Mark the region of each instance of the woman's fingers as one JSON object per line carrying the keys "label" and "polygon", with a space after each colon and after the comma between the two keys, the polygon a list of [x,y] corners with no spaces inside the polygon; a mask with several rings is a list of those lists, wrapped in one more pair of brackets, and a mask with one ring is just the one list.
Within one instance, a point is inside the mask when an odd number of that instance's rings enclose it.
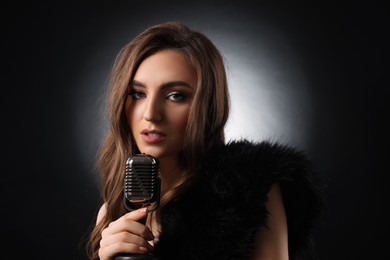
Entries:
{"label": "woman's fingers", "polygon": [[124,215],[116,221],[110,223],[108,227],[102,232],[102,236],[106,236],[124,231],[126,231],[137,235],[149,241],[154,239],[154,236],[150,229],[138,221],[146,217],[148,212],[147,213],[147,208],[141,208],[143,209],[136,210],[128,213]]}
{"label": "woman's fingers", "polygon": [[148,227],[138,221],[146,217],[148,213],[147,207],[127,213],[115,221],[111,222],[107,228],[102,231],[102,237],[100,244],[99,255],[100,259],[109,259],[119,253],[145,253],[153,251],[153,246],[147,241],[153,240],[154,236]]}
{"label": "woman's fingers", "polygon": [[122,243],[118,243],[110,245],[106,247],[100,247],[99,252],[99,259],[102,260],[112,260],[112,258],[120,253],[140,254],[144,254],[149,252],[148,249],[139,246],[135,244],[130,243],[126,243],[120,242]]}
{"label": "woman's fingers", "polygon": [[148,208],[146,207],[144,207],[137,210],[133,210],[133,211],[127,213],[117,220],[126,219],[130,219],[136,221],[142,220],[141,219],[146,217],[148,213]]}
{"label": "woman's fingers", "polygon": [[100,247],[105,247],[116,243],[120,243],[122,242],[127,243],[131,243],[148,248],[149,250],[153,250],[153,248],[150,243],[149,244],[150,239],[146,239],[136,234],[128,232],[129,231],[122,231],[124,232],[115,233],[111,235],[108,235],[104,236],[100,242]]}
{"label": "woman's fingers", "polygon": [[142,247],[147,249],[147,251],[153,251],[153,246],[145,239],[135,234],[130,233],[125,231],[123,232],[117,233],[113,235],[108,236],[101,240],[100,244],[100,248],[109,247],[116,244],[125,244],[121,246],[126,246],[127,243],[130,247],[133,247],[129,245],[134,245],[138,247],[134,250],[137,251],[139,247]]}

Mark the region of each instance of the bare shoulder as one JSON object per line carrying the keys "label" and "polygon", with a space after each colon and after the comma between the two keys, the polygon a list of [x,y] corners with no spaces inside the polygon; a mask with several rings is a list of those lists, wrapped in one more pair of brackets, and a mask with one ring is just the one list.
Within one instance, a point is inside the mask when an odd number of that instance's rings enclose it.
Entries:
{"label": "bare shoulder", "polygon": [[107,206],[105,202],[100,208],[98,212],[96,223],[96,225],[101,221],[106,214],[107,210]]}
{"label": "bare shoulder", "polygon": [[263,230],[263,232],[259,233],[257,239],[256,243],[256,247],[254,256],[253,260],[262,259],[289,259],[288,244],[288,236],[287,221],[282,197],[281,190],[279,183],[276,183],[272,185],[270,190],[267,195],[268,199],[266,206],[269,213],[269,217],[267,221],[267,229]]}

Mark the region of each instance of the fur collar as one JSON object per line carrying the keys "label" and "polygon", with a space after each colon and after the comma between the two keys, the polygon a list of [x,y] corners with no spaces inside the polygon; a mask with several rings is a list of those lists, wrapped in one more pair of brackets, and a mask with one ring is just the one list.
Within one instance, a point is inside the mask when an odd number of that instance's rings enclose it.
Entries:
{"label": "fur collar", "polygon": [[232,142],[219,147],[206,157],[200,176],[193,185],[176,200],[167,205],[161,215],[162,234],[159,242],[155,248],[155,255],[160,259],[250,259],[254,248],[255,237],[258,231],[266,227],[267,211],[265,207],[266,195],[273,183],[277,182],[281,184],[288,222],[289,232],[289,249],[290,259],[315,259],[315,251],[312,243],[311,232],[317,226],[323,205],[318,177],[313,171],[312,163],[304,153],[288,146],[269,142],[253,143],[245,140]]}

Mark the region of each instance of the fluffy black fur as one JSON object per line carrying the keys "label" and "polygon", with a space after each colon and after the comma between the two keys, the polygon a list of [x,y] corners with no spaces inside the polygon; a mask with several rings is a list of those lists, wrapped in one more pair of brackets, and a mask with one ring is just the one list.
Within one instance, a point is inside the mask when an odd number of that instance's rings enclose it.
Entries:
{"label": "fluffy black fur", "polygon": [[267,199],[266,195],[273,183],[280,182],[287,216],[289,236],[289,254],[291,260],[304,259],[317,259],[312,241],[312,231],[318,224],[322,213],[323,205],[320,180],[313,170],[313,165],[304,153],[288,146],[269,142],[253,143],[245,140],[232,142],[226,145],[222,145],[207,156],[198,179],[180,198],[172,202],[161,212],[162,220],[162,234],[158,243],[155,248],[155,255],[160,259],[235,259],[250,259],[253,253],[256,234],[266,227],[267,211],[265,205]]}

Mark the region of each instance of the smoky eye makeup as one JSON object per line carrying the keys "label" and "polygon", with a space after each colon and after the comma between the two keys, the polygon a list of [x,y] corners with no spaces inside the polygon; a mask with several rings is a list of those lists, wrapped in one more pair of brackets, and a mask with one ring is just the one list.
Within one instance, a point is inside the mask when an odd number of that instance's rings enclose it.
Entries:
{"label": "smoky eye makeup", "polygon": [[183,93],[175,91],[176,92],[173,92],[169,93],[166,97],[167,99],[174,102],[178,102],[185,101],[187,97],[187,95]]}

